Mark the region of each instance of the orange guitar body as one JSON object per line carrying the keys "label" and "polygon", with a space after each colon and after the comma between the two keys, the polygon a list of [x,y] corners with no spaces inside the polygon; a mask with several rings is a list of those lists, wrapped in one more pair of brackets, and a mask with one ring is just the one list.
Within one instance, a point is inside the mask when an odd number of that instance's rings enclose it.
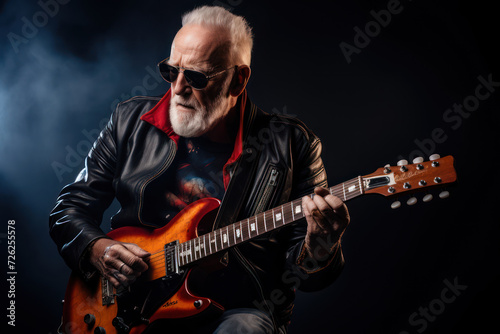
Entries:
{"label": "orange guitar body", "polygon": [[[103,301],[103,279],[97,275],[89,281],[84,280],[76,274],[72,272],[66,291],[63,310],[63,319],[60,331],[66,334],[92,334],[104,329],[106,334],[116,334],[125,333],[138,334],[143,332],[151,322],[160,319],[174,319],[192,317],[208,310],[218,313],[223,311],[223,307],[210,299],[194,295],[189,289],[189,279],[192,269],[188,269],[182,276],[177,288],[163,296],[153,296],[162,301],[145,318],[137,320],[125,330],[115,326],[113,320],[119,315],[120,299],[112,297],[116,302],[105,305]],[[112,231],[107,235],[115,240],[136,244],[152,254],[149,268],[139,279],[143,281],[161,281],[165,274],[165,266],[154,262],[154,255],[162,251],[166,245],[177,240],[181,243],[197,237],[199,232],[214,222],[207,219],[215,214],[220,204],[219,200],[212,198],[205,198],[195,202],[184,209],[165,226],[158,229],[148,229],[137,227],[124,227]],[[158,295],[158,291],[150,290],[150,293]],[[139,280],[130,286],[133,288]],[[136,309],[144,305],[135,305]]]}

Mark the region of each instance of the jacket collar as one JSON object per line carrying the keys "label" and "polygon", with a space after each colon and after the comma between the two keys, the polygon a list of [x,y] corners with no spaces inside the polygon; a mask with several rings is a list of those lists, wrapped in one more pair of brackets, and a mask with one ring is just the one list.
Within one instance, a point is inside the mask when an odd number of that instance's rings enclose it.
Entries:
{"label": "jacket collar", "polygon": [[[169,89],[165,95],[161,99],[152,109],[141,116],[141,120],[148,122],[165,133],[178,145],[180,136],[174,132],[173,128],[172,128],[169,116],[169,108],[171,96],[171,89]],[[243,134],[245,111],[247,104],[247,93],[246,88],[238,100],[240,110],[239,127],[236,137],[232,154],[226,163],[223,168],[223,177],[225,189],[228,185],[230,180],[230,174],[228,170],[228,167],[238,160],[241,155],[243,147]]]}

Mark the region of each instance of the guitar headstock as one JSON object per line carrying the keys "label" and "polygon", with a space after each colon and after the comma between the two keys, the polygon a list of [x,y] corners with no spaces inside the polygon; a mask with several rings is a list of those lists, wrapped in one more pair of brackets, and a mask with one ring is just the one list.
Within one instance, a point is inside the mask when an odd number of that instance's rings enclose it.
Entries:
{"label": "guitar headstock", "polygon": [[[407,160],[400,160],[396,166],[387,165],[378,169],[373,173],[363,177],[365,193],[374,193],[383,195],[389,197],[395,197],[404,194],[409,194],[417,192],[424,192],[434,188],[446,186],[456,181],[457,177],[453,164],[455,159],[451,156],[440,158],[438,154],[434,154],[429,157],[429,161],[424,161],[421,157],[413,159],[413,164],[408,164]],[[423,199],[424,203],[432,200],[433,196],[430,194],[426,194]],[[414,205],[417,201],[416,197],[411,197],[407,202],[408,205]],[[448,191],[442,191],[439,195],[440,198],[446,198],[450,195]],[[400,207],[401,203],[397,201],[390,206],[396,208]]]}

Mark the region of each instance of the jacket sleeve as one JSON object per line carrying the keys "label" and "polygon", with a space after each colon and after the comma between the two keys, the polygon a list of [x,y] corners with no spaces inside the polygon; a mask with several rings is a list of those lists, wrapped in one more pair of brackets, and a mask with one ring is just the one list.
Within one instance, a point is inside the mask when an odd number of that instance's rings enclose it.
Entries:
{"label": "jacket sleeve", "polygon": [[[288,238],[289,245],[287,253],[287,269],[295,273],[300,279],[300,284],[298,288],[303,291],[316,291],[324,288],[331,284],[339,275],[344,265],[344,260],[340,243],[340,239],[336,244],[330,257],[320,261],[308,256],[304,246],[304,240],[307,229],[307,223],[304,217],[299,223],[295,225]],[[295,159],[293,169],[293,186],[290,198],[297,199],[313,193],[315,186],[327,187],[327,178],[325,168],[321,158],[322,146],[320,141],[312,132],[302,132],[302,134],[297,136],[301,139],[296,139],[295,152]]]}
{"label": "jacket sleeve", "polygon": [[116,111],[106,126],[101,132],[85,160],[85,166],[74,182],[64,187],[60,193],[55,206],[50,214],[49,221],[50,234],[57,246],[59,252],[68,266],[73,270],[83,273],[84,271],[81,267],[81,259],[87,248],[92,242],[100,238],[106,237],[105,233],[99,227],[105,210],[111,203],[115,195],[112,184],[116,166],[116,138],[114,134],[116,121]]}

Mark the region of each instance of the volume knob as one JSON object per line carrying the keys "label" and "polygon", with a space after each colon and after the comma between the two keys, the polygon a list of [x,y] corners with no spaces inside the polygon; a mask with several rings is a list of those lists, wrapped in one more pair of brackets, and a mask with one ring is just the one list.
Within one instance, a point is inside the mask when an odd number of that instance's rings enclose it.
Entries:
{"label": "volume knob", "polygon": [[96,327],[94,331],[94,334],[106,334],[106,330],[102,327]]}
{"label": "volume knob", "polygon": [[91,327],[92,326],[96,323],[95,322],[96,319],[94,315],[89,313],[84,316],[84,322]]}

